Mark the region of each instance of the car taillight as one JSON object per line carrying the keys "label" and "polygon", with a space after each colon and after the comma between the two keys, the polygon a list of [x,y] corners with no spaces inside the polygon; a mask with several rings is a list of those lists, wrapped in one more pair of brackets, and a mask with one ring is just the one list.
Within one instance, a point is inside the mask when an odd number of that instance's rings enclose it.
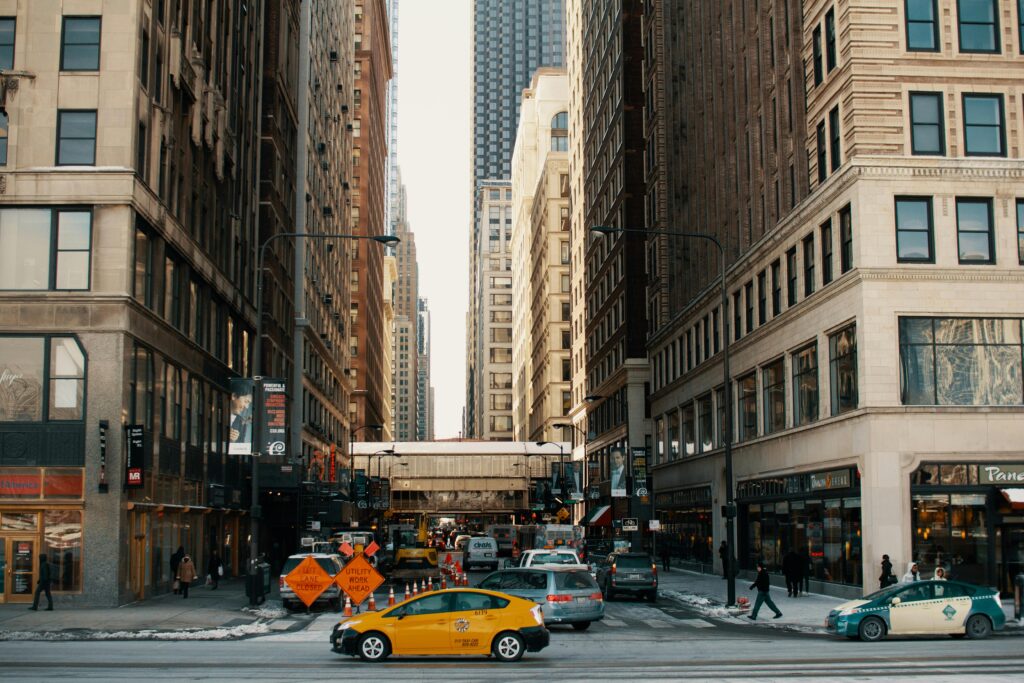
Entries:
{"label": "car taillight", "polygon": [[615,566],[614,563],[611,567],[610,572],[614,576],[617,572],[616,564]]}
{"label": "car taillight", "polygon": [[588,597],[592,600],[599,601],[603,601],[603,596],[601,592],[596,592],[592,594]]}
{"label": "car taillight", "polygon": [[652,564],[651,566],[651,570],[655,578],[656,576],[657,578],[657,569],[655,564]]}
{"label": "car taillight", "polygon": [[279,579],[279,590],[284,588],[285,586],[285,580],[284,576],[280,576]]}
{"label": "car taillight", "polygon": [[542,608],[538,605],[531,609],[531,613],[534,617],[537,624],[543,626],[544,622]]}
{"label": "car taillight", "polygon": [[554,603],[565,602],[571,602],[573,598],[569,595],[561,595],[549,594],[546,598],[548,602]]}

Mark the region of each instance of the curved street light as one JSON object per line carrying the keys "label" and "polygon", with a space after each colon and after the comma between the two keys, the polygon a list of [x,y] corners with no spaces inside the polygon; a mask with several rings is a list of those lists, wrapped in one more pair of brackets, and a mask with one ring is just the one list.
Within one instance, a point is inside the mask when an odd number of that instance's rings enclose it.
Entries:
{"label": "curved street light", "polygon": [[620,228],[605,226],[595,226],[590,228],[591,232],[605,236],[621,233],[635,233],[647,235],[661,235],[686,239],[700,239],[711,243],[717,248],[720,258],[720,287],[723,341],[723,384],[725,407],[725,423],[722,435],[725,465],[726,505],[726,525],[728,554],[726,573],[728,577],[727,596],[727,606],[733,606],[736,600],[735,565],[735,507],[733,477],[732,444],[732,430],[733,414],[731,397],[728,317],[727,273],[726,252],[720,241],[712,234],[679,231]]}

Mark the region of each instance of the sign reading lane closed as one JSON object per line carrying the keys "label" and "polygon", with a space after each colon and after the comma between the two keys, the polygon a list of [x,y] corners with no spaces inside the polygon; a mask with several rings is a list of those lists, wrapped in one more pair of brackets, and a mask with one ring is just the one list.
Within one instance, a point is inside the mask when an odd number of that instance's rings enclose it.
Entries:
{"label": "sign reading lane closed", "polygon": [[335,581],[341,590],[346,593],[355,605],[361,605],[384,581],[384,577],[372,567],[363,554],[356,554],[335,577]]}
{"label": "sign reading lane closed", "polygon": [[312,605],[326,588],[332,584],[334,578],[324,570],[313,556],[307,556],[290,572],[285,577],[285,581],[303,603],[308,607]]}

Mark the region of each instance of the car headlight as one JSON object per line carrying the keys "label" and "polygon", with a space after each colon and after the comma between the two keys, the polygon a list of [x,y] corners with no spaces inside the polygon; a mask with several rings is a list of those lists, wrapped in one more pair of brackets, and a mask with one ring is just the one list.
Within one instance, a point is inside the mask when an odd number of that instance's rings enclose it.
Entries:
{"label": "car headlight", "polygon": [[343,630],[352,628],[362,622],[359,620],[348,621],[340,622],[336,627],[337,630]]}

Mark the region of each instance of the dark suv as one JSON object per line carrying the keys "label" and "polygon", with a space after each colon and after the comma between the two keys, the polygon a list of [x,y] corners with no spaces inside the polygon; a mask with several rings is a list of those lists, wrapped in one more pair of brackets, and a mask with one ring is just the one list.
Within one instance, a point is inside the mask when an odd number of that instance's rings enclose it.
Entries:
{"label": "dark suv", "polygon": [[658,582],[656,566],[650,555],[643,553],[620,553],[609,555],[603,562],[599,563],[597,571],[597,580],[607,601],[613,600],[616,595],[626,593],[646,597],[652,602],[656,600]]}

